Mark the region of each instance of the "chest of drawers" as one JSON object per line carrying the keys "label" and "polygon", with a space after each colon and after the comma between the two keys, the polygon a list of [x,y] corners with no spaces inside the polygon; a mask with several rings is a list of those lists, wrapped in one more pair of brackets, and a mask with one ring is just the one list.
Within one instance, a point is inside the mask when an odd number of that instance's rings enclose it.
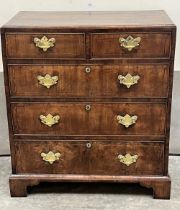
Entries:
{"label": "chest of drawers", "polygon": [[123,182],[138,183],[146,187],[153,189],[155,198],[170,198],[170,178],[168,174],[168,160],[171,104],[176,28],[164,11],[140,12],[20,12],[1,29],[5,85],[7,101],[7,107],[12,165],[12,174],[10,178],[10,191],[12,196],[26,196],[27,187],[39,184],[41,182],[61,182],[66,181],[83,182]]}

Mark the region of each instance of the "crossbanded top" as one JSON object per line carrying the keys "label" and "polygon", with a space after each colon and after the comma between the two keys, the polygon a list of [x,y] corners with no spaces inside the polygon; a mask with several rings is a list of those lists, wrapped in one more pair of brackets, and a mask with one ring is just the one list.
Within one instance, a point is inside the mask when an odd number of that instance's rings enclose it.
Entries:
{"label": "crossbanded top", "polygon": [[76,27],[77,28],[118,28],[149,27],[173,27],[174,25],[172,21],[164,11],[155,10],[153,11],[124,11],[102,12],[67,12],[45,11],[21,11],[16,15],[6,24],[2,27],[7,29],[16,28],[72,28]]}

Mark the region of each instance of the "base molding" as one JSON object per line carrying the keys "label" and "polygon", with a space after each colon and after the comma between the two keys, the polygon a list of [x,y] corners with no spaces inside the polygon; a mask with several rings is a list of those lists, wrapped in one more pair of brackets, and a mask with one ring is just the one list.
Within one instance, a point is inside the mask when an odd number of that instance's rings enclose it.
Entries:
{"label": "base molding", "polygon": [[170,199],[171,180],[169,176],[121,176],[99,175],[63,175],[57,174],[59,175],[49,174],[40,174],[38,175],[36,174],[16,175],[12,174],[9,179],[10,189],[10,193],[12,197],[26,197],[27,195],[27,187],[37,185],[42,182],[108,182],[129,183],[139,183],[141,186],[154,189],[153,190],[153,197],[157,199]]}

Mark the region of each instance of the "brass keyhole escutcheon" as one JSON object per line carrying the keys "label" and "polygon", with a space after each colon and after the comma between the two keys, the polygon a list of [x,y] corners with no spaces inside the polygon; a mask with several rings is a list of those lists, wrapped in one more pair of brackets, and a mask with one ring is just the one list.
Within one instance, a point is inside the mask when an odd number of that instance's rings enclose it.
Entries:
{"label": "brass keyhole escutcheon", "polygon": [[91,104],[90,106],[89,104],[85,106],[85,110],[88,111],[92,110],[91,109]]}
{"label": "brass keyhole escutcheon", "polygon": [[91,72],[91,68],[90,67],[86,67],[85,70],[86,73],[90,73]]}
{"label": "brass keyhole escutcheon", "polygon": [[91,148],[92,144],[91,143],[87,143],[86,146],[87,148]]}

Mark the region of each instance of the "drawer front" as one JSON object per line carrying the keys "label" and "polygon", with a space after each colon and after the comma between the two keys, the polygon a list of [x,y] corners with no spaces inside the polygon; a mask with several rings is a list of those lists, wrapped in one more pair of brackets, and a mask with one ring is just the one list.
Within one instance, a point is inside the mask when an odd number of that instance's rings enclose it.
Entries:
{"label": "drawer front", "polygon": [[24,142],[15,142],[16,158],[16,173],[36,173],[52,174],[56,173],[61,174],[84,174],[88,173],[88,167],[85,153],[86,149],[86,144],[79,142],[59,142],[51,141],[37,142],[35,143],[28,141]]}
{"label": "drawer front", "polygon": [[90,158],[90,165],[89,170],[91,174],[105,175],[163,175],[164,157],[164,145],[160,143],[117,143],[109,142],[111,143],[103,142],[94,142],[91,147]]}
{"label": "drawer front", "polygon": [[91,37],[91,57],[94,58],[105,58],[109,59],[118,58],[169,58],[170,56],[171,38],[171,34],[169,33],[141,33],[143,34],[135,33],[121,33],[107,34],[103,33],[105,34],[92,34]]}
{"label": "drawer front", "polygon": [[92,65],[91,66],[85,65],[15,65],[11,65],[8,67],[10,84],[10,92],[12,96],[19,97],[53,97],[58,98],[69,97],[100,98],[140,98],[155,97],[164,98],[168,96],[169,65],[161,64],[128,64],[124,65]]}
{"label": "drawer front", "polygon": [[163,174],[164,158],[164,145],[161,143],[135,143],[127,142],[123,143],[105,142],[102,141],[98,142],[92,141],[91,143],[84,141],[57,141],[43,141],[33,142],[25,140],[27,141],[15,142],[16,156],[16,173],[28,173],[65,174],[77,174],[110,175],[159,175]]}
{"label": "drawer front", "polygon": [[[47,59],[51,58],[56,59],[54,58],[65,59],[85,59],[85,35],[83,34],[7,34],[6,37],[6,49],[7,47],[6,53],[8,58],[18,58],[23,59],[27,58],[32,59],[30,58],[37,59]],[[47,39],[43,40],[42,37],[46,37]],[[34,40],[37,39],[36,41]],[[53,44],[52,42],[53,39]]]}
{"label": "drawer front", "polygon": [[81,103],[11,103],[14,134],[31,134],[33,135],[37,134],[46,135],[165,135],[166,109],[166,103],[160,103],[158,104],[152,103]]}

